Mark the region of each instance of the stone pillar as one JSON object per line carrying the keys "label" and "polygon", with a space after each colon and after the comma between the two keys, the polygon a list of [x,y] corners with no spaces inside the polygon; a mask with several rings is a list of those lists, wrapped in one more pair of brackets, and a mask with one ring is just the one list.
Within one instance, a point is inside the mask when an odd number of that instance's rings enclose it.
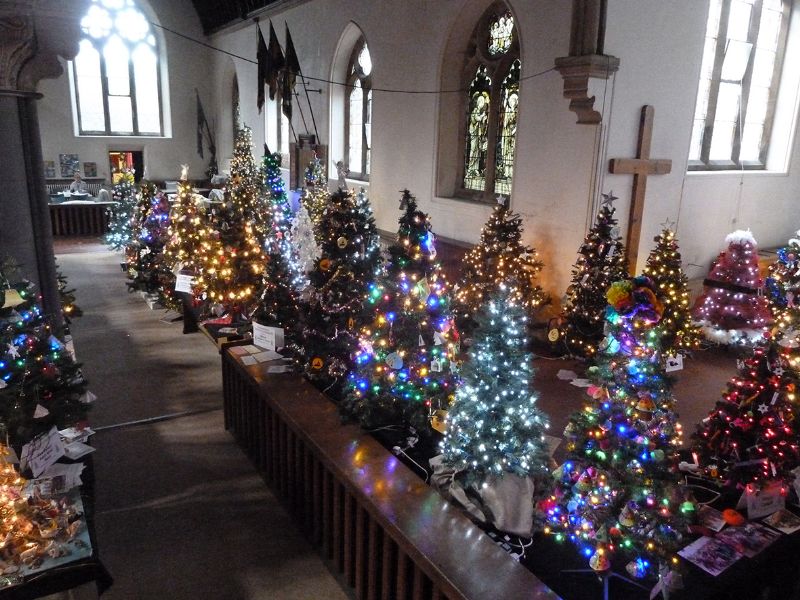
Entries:
{"label": "stone pillar", "polygon": [[564,96],[570,100],[570,110],[576,113],[579,124],[599,124],[604,116],[594,108],[596,95],[594,92],[598,82],[608,79],[619,67],[619,58],[604,54],[604,46],[607,0],[573,0],[570,45],[570,56],[555,58],[555,66],[564,79]]}
{"label": "stone pillar", "polygon": [[35,90],[40,79],[59,77],[64,70],[58,56],[71,60],[77,54],[80,35],[80,20],[88,9],[89,0],[0,0],[0,133],[3,150],[0,160],[0,256],[13,258],[19,263],[21,276],[34,282],[41,294],[44,311],[54,317],[56,325],[62,319],[55,269],[52,236],[44,174],[36,100],[42,96]]}

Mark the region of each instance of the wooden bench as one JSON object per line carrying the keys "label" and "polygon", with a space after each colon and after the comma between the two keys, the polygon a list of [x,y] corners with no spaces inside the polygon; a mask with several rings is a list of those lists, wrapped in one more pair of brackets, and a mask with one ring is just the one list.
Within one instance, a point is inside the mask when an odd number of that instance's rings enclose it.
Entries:
{"label": "wooden bench", "polygon": [[457,507],[450,504],[371,437],[352,425],[342,425],[334,404],[299,376],[266,374],[269,363],[245,367],[226,345],[221,351],[222,359],[225,424],[312,542],[355,593],[356,599],[439,600],[517,600],[557,598],[556,594],[499,547]]}

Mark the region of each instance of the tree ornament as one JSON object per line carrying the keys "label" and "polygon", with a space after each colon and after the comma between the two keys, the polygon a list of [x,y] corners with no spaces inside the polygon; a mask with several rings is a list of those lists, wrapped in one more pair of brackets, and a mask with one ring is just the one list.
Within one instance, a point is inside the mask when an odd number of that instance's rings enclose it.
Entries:
{"label": "tree ornament", "polygon": [[346,237],[342,236],[337,239],[337,244],[338,248],[343,249],[347,247],[348,241]]}

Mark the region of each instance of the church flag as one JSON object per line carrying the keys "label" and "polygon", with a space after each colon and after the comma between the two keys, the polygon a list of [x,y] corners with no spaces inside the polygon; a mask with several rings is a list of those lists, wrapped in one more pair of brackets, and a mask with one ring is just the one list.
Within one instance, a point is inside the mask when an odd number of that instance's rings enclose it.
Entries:
{"label": "church flag", "polygon": [[288,24],[285,24],[286,44],[285,63],[285,68],[283,74],[282,106],[283,112],[290,121],[292,117],[292,96],[294,92],[296,83],[296,78],[300,73],[300,66],[288,26]]}
{"label": "church flag", "polygon": [[257,89],[258,93],[257,98],[257,106],[260,114],[265,101],[265,91],[264,87],[268,78],[269,58],[266,44],[259,25],[256,23],[258,36],[257,51],[258,74]]}
{"label": "church flag", "polygon": [[270,23],[270,36],[268,52],[268,65],[266,73],[266,81],[269,85],[269,97],[273,101],[280,85],[280,74],[285,65],[284,56],[271,21]]}
{"label": "church flag", "polygon": [[203,142],[203,127],[206,123],[206,119],[199,95],[199,93],[196,89],[196,96],[197,120],[196,142],[197,146],[197,151],[200,157],[204,159]]}

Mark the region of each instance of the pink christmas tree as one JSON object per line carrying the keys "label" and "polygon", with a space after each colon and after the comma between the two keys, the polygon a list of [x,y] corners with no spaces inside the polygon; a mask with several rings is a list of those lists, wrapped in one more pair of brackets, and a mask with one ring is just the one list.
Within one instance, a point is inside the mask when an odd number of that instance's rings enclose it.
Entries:
{"label": "pink christmas tree", "polygon": [[750,231],[737,230],[726,237],[727,251],[721,253],[714,263],[708,276],[704,281],[704,291],[697,301],[693,310],[693,317],[709,341],[724,344],[743,344],[752,345],[761,341],[772,320],[767,301],[763,294],[763,281],[759,273],[756,241]]}

